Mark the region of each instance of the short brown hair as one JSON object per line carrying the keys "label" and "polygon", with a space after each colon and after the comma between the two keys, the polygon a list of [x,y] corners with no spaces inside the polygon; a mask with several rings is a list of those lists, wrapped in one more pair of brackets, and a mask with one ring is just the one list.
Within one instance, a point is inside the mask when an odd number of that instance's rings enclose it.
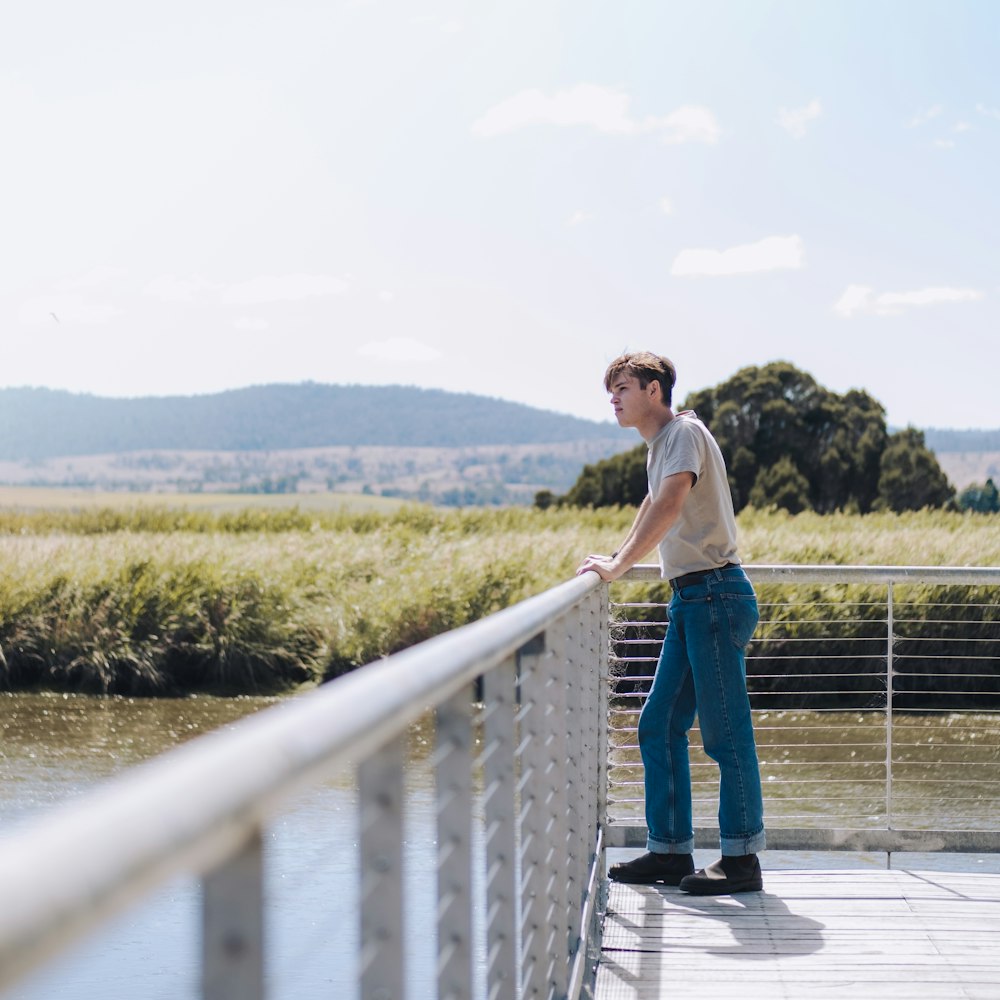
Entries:
{"label": "short brown hair", "polygon": [[610,392],[613,380],[620,375],[635,377],[643,389],[653,380],[660,384],[665,406],[670,407],[672,400],[672,390],[676,381],[676,371],[674,365],[668,358],[646,351],[623,354],[610,363],[605,373],[604,382],[606,390]]}

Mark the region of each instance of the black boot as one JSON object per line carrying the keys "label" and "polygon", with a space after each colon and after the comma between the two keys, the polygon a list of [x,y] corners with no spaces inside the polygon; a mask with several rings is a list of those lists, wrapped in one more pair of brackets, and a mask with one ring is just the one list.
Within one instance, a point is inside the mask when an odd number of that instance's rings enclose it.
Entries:
{"label": "black boot", "polygon": [[685,876],[690,876],[694,869],[692,854],[677,854],[650,852],[629,862],[613,865],[607,874],[611,880],[623,883],[638,884],[661,884],[677,886]]}
{"label": "black boot", "polygon": [[720,860],[697,872],[682,879],[679,884],[680,890],[697,895],[721,895],[761,890],[763,886],[760,866],[756,854],[740,856],[723,856]]}

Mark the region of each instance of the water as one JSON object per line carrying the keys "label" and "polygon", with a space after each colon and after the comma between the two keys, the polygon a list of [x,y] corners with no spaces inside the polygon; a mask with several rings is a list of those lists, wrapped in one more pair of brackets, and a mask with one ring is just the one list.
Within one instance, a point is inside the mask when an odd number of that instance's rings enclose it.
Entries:
{"label": "water", "polygon": [[[1000,716],[996,713],[943,711],[894,714],[891,727],[892,765],[887,767],[886,743],[890,736],[884,711],[783,711],[757,712],[754,723],[768,823],[773,827],[992,831],[1000,827]],[[615,710],[611,713],[608,812],[613,821],[637,825],[643,824],[642,765],[635,734],[636,711]],[[696,827],[713,827],[718,806],[718,766],[704,754],[697,729],[693,731],[690,751]],[[891,773],[891,803],[887,801],[887,780]]]}
{"label": "water", "polygon": [[[25,822],[134,765],[209,730],[231,726],[238,719],[274,704],[276,699],[97,699],[80,696],[0,694],[0,843]],[[356,996],[357,908],[360,887],[357,871],[356,794],[351,777],[328,782],[300,796],[265,832],[267,995],[277,998],[349,998]],[[199,996],[200,887],[196,879],[184,878],[165,885],[147,901],[80,943],[71,952],[4,995],[20,1000],[185,1000]],[[407,922],[407,976],[416,997],[433,996],[434,958],[433,924],[436,853],[432,777],[427,759],[431,741],[427,726],[419,725],[411,732],[407,788],[406,842]],[[83,847],[79,863],[87,863]]]}

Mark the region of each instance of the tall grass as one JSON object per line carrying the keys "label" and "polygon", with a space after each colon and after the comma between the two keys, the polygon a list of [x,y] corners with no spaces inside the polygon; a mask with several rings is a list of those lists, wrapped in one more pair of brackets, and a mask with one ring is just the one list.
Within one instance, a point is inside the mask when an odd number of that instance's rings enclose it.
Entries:
{"label": "tall grass", "polygon": [[[0,687],[147,694],[273,692],[326,679],[501,608],[569,577],[585,554],[614,549],[634,516],[630,510],[471,510],[444,512],[412,506],[390,514],[287,510],[222,512],[141,507],[70,512],[0,512]],[[740,516],[745,561],[1000,565],[1000,523],[992,516],[936,513],[827,517],[747,511]]]}

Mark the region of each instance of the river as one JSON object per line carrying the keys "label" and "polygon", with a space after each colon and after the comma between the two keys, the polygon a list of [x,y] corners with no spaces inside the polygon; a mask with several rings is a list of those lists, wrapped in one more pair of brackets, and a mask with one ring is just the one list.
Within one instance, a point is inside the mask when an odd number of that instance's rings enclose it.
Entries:
{"label": "river", "polygon": [[[138,763],[209,730],[231,726],[238,719],[276,703],[268,698],[105,699],[49,694],[0,694],[0,842],[24,823]],[[343,777],[300,796],[265,832],[268,996],[302,1000],[355,997],[358,893],[355,791],[350,777]],[[75,950],[4,995],[19,1000],[191,1000],[199,996],[200,888],[195,878],[183,878],[165,885],[149,900],[77,946]],[[407,787],[406,842],[407,872],[407,976],[416,997],[433,995],[434,941],[426,928],[433,925],[435,856],[432,776],[428,761],[431,738],[426,726],[418,725],[411,732]],[[87,864],[83,848],[79,863]]]}

